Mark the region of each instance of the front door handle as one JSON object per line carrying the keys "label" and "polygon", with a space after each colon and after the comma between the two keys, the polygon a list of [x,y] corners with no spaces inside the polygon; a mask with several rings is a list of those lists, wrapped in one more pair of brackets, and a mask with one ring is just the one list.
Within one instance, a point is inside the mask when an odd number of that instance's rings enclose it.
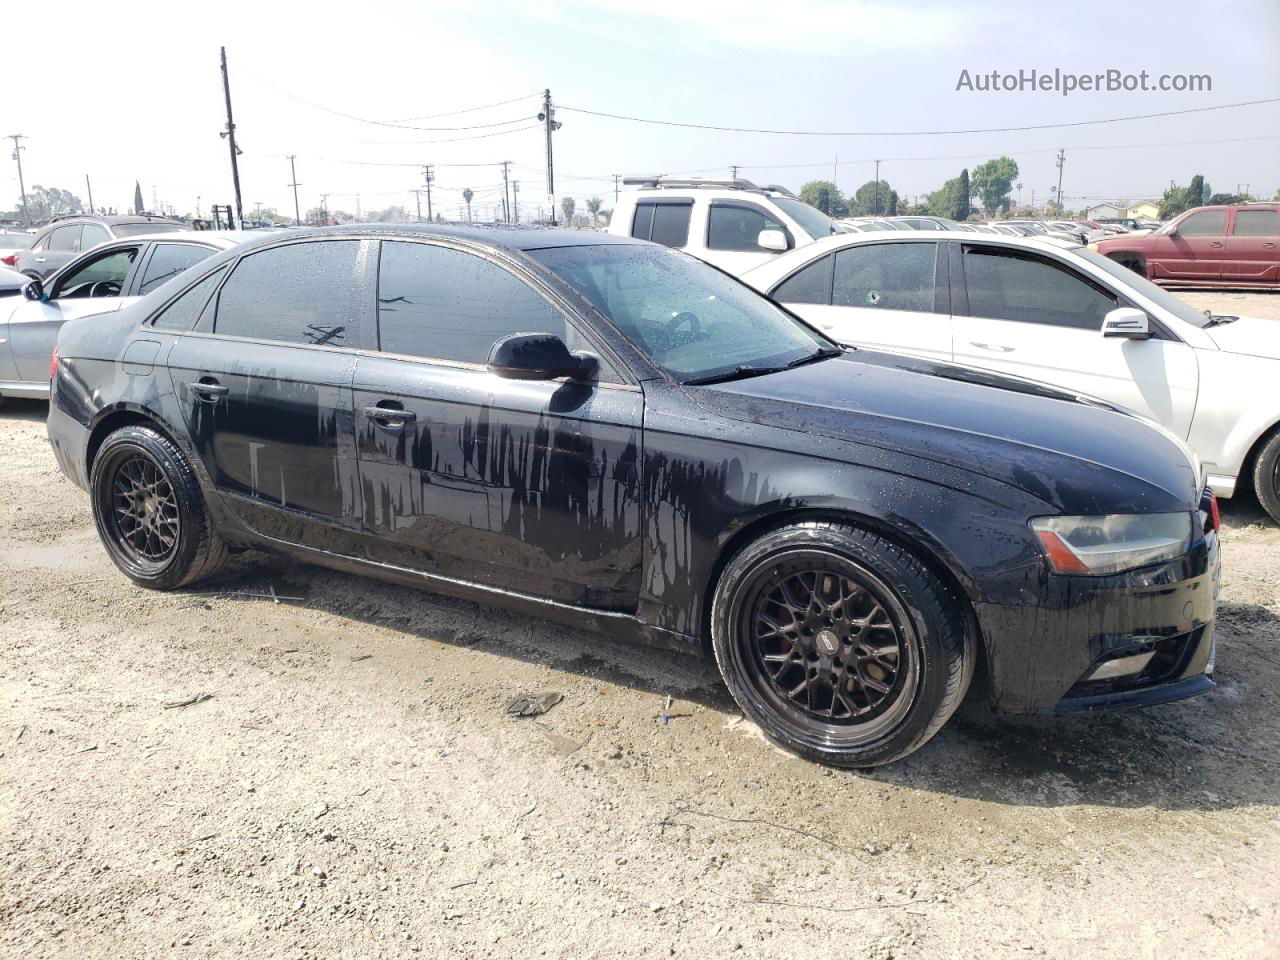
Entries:
{"label": "front door handle", "polygon": [[35,259],[37,263],[42,263],[46,262],[46,258],[44,257],[36,257]]}
{"label": "front door handle", "polygon": [[416,420],[416,414],[412,411],[401,408],[377,405],[365,406],[363,411],[366,416],[383,426],[392,427],[398,427]]}
{"label": "front door handle", "polygon": [[1224,244],[1220,241],[1211,241],[1209,245],[1213,248],[1221,248]]}
{"label": "front door handle", "polygon": [[227,395],[229,391],[227,387],[218,383],[216,379],[210,377],[206,377],[194,382],[186,384],[192,392],[198,395],[200,400],[206,402],[214,402]]}
{"label": "front door handle", "polygon": [[970,341],[970,345],[987,351],[1005,353],[1014,352],[1016,348],[1011,346]]}
{"label": "front door handle", "polygon": [[1275,242],[1271,241],[1264,241],[1263,246],[1267,249],[1274,249],[1276,246]]}

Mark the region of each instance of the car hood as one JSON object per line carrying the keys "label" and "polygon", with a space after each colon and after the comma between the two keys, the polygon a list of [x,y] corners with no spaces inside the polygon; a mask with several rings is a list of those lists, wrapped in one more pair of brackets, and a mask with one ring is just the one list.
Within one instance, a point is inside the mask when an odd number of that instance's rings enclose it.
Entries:
{"label": "car hood", "polygon": [[1275,359],[1280,359],[1280,321],[1244,316],[1240,316],[1238,320],[1223,324],[1204,328],[1205,332],[1223,352]]}
{"label": "car hood", "polygon": [[854,462],[858,446],[888,450],[918,458],[921,479],[929,480],[929,462],[979,474],[1017,488],[1066,513],[1090,514],[1194,509],[1198,501],[1198,471],[1187,448],[1171,434],[1142,419],[1054,389],[952,365],[921,363],[889,355],[863,351],[783,372],[687,390],[693,399],[718,415],[857,445],[848,449],[834,445],[822,454]]}

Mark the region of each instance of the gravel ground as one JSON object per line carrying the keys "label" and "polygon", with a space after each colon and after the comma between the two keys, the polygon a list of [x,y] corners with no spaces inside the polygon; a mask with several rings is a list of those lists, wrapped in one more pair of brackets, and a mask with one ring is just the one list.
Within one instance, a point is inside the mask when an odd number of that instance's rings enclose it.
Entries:
{"label": "gravel ground", "polygon": [[[1280,532],[1249,499],[1227,504],[1217,689],[1203,699],[1094,719],[997,721],[971,702],[934,741],[903,763],[874,773],[834,772],[778,752],[741,718],[707,664],[424,593],[246,554],[216,581],[170,595],[137,590],[105,558],[83,494],[58,473],[44,436],[44,404],[13,402],[0,411],[0,955],[15,957],[654,957],[847,955],[867,959],[966,957],[1280,957]],[[517,694],[561,692],[565,699],[538,719],[509,719],[502,708]]]}

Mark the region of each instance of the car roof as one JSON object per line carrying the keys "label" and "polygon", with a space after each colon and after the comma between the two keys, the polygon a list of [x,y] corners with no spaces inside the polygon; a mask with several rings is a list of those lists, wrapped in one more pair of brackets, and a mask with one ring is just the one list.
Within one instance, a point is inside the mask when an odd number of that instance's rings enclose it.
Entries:
{"label": "car roof", "polygon": [[183,230],[179,231],[168,231],[150,234],[139,234],[116,238],[96,245],[81,252],[87,252],[111,246],[121,246],[141,242],[156,241],[198,243],[221,250],[227,249],[236,244],[258,236],[257,232],[236,231],[204,231]]}
{"label": "car roof", "polygon": [[498,224],[479,226],[468,226],[428,223],[380,224],[351,224],[327,227],[302,228],[270,234],[270,240],[299,239],[311,236],[351,235],[355,234],[426,239],[454,239],[511,251],[526,251],[559,247],[624,244],[641,244],[647,242],[600,231],[577,230],[527,225]]}
{"label": "car roof", "polygon": [[744,276],[755,274],[767,275],[768,270],[783,261],[790,271],[795,263],[813,260],[828,252],[864,244],[887,243],[934,242],[952,240],[967,243],[981,243],[1042,253],[1084,249],[1079,243],[1052,237],[1026,237],[995,233],[974,233],[965,231],[944,230],[940,231],[879,232],[832,235],[807,244],[745,272]]}

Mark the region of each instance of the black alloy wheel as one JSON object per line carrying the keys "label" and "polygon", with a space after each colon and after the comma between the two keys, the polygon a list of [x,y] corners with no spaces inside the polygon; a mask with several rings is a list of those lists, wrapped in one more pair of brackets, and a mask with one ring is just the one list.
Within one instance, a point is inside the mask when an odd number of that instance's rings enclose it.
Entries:
{"label": "black alloy wheel", "polygon": [[806,758],[845,767],[866,767],[891,762],[917,749],[937,732],[961,702],[974,670],[976,633],[965,601],[913,553],[869,530],[847,523],[811,521],[774,529],[740,549],[725,566],[714,595],[711,614],[712,646],[723,678],[742,710],[772,741]]}
{"label": "black alloy wheel", "polygon": [[162,563],[171,556],[178,544],[181,522],[175,493],[158,464],[145,453],[139,452],[118,462],[111,477],[112,509],[106,521],[109,532],[120,550],[132,554],[133,564]]}

